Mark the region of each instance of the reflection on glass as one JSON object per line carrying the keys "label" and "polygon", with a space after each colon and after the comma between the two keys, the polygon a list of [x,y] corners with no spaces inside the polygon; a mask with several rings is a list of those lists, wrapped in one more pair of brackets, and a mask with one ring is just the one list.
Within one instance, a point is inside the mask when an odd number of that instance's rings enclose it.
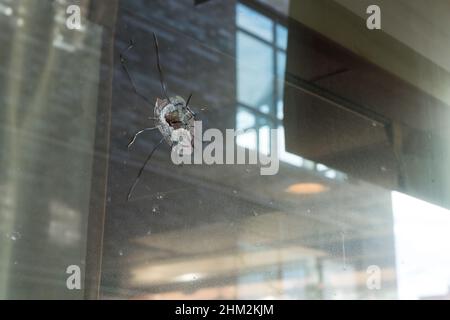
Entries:
{"label": "reflection on glass", "polygon": [[[236,128],[243,129],[253,128],[259,131],[259,137],[255,139],[253,133],[247,133],[242,137],[237,138],[237,145],[253,150],[257,150],[266,155],[270,148],[268,133],[268,128],[278,128],[278,154],[281,161],[298,167],[305,165],[312,170],[318,169],[313,162],[286,151],[283,122],[284,114],[284,102],[283,97],[285,81],[287,37],[288,32],[286,27],[265,17],[265,33],[271,32],[271,36],[266,36],[266,41],[260,40],[258,29],[251,19],[243,19],[253,15],[262,16],[252,9],[241,4],[237,4],[237,48],[236,65],[238,74],[237,81],[237,97],[239,106],[236,117]],[[328,178],[333,179],[338,177],[343,179],[347,176],[343,173],[331,169],[327,170],[316,170]],[[275,29],[268,29],[268,25],[266,18],[275,24]],[[239,29],[246,30],[243,34]],[[261,111],[255,113],[254,109]],[[254,75],[248,71],[255,72]]]}
{"label": "reflection on glass", "polygon": [[237,118],[236,123],[237,121],[236,128],[239,130],[245,130],[249,128],[253,128],[255,126],[256,122],[256,118],[254,114],[250,112],[246,109],[241,107],[239,107],[237,111]]}
{"label": "reflection on glass", "polygon": [[65,272],[68,265],[76,265],[85,273],[87,226],[93,165],[95,132],[99,90],[99,73],[101,62],[102,28],[88,21],[84,22],[81,30],[69,30],[66,26],[66,9],[71,1],[14,1],[0,0],[1,55],[0,64],[0,187],[0,299],[58,299],[83,298],[84,289],[71,291],[65,285]]}
{"label": "reflection on glass", "polygon": [[272,20],[242,4],[238,3],[236,6],[236,22],[237,26],[267,41],[273,41],[273,22]]}
{"label": "reflection on glass", "polygon": [[286,50],[287,48],[288,33],[287,28],[279,24],[277,24],[276,27],[276,40],[277,38],[276,45],[281,49]]}
{"label": "reflection on glass", "polygon": [[259,129],[259,144],[258,148],[259,152],[265,155],[269,154],[270,146],[270,129],[268,126],[264,126],[260,128]]}
{"label": "reflection on glass", "polygon": [[406,299],[443,298],[448,297],[450,290],[450,210],[440,207],[398,192],[392,192],[392,206],[393,210],[396,253],[396,267],[398,286],[398,298]]}
{"label": "reflection on glass", "polygon": [[[87,20],[81,30],[68,31],[64,24],[65,8],[70,1],[36,2],[0,0],[0,25],[3,29],[0,68],[0,163],[3,170],[0,174],[0,298],[81,298],[85,292],[67,291],[65,268],[71,264],[80,265],[83,273],[90,268],[99,274],[100,298],[185,299],[324,299],[448,298],[450,281],[450,211],[426,202],[361,180],[336,170],[323,155],[314,161],[286,151],[286,146],[306,136],[292,135],[288,128],[289,115],[288,101],[292,100],[294,107],[303,105],[303,99],[284,99],[285,90],[300,90],[284,73],[292,71],[288,41],[299,39],[302,50],[308,50],[305,37],[297,37],[295,27],[269,8],[289,4],[288,0],[266,1],[212,1],[203,6],[193,6],[191,1],[121,1],[117,20],[107,17],[107,28]],[[237,145],[262,154],[270,152],[269,130],[277,127],[280,170],[276,176],[261,176],[258,165],[173,165],[168,145],[157,150],[145,169],[133,200],[126,201],[127,191],[159,136],[146,132],[130,151],[126,147],[135,130],[148,124],[151,111],[135,93],[120,64],[120,55],[133,37],[137,45],[127,53],[136,85],[151,101],[162,93],[151,39],[154,31],[158,34],[168,87],[173,95],[193,92],[192,107],[196,112],[203,104],[210,109],[199,113],[205,128],[237,127]],[[343,77],[351,72],[338,68],[331,59],[324,64],[302,65],[309,71],[324,68],[327,76]],[[345,164],[354,167],[371,159],[358,160],[352,148],[337,151],[346,158]],[[89,230],[104,235],[101,247],[96,248],[86,235]],[[85,258],[101,250],[102,268],[90,265]],[[323,129],[305,139],[320,151],[322,144],[316,142]],[[405,136],[410,151],[417,151],[413,132]],[[114,75],[113,79],[99,77],[106,69]],[[99,220],[104,212],[106,220],[90,226],[91,218]],[[175,22],[164,18],[169,13],[181,18]],[[321,122],[305,116],[307,126]],[[95,174],[99,165],[104,172],[104,180]],[[371,288],[377,277],[381,280],[379,288]],[[348,82],[334,81],[349,91]],[[420,168],[420,161],[416,167],[427,176],[428,168]],[[99,201],[99,207],[91,208],[91,200]],[[382,166],[379,171],[389,175],[389,168]],[[96,137],[103,134],[107,148]],[[334,129],[334,119],[325,124]],[[47,19],[51,10],[55,19]]]}
{"label": "reflection on glass", "polygon": [[242,32],[238,32],[237,35],[237,60],[237,81],[238,85],[237,92],[239,102],[253,107],[257,107],[263,104],[271,104],[273,93],[273,52],[270,46],[259,40]]}
{"label": "reflection on glass", "polygon": [[282,100],[278,100],[277,102],[276,111],[276,115],[278,120],[282,120],[284,117],[284,105]]}

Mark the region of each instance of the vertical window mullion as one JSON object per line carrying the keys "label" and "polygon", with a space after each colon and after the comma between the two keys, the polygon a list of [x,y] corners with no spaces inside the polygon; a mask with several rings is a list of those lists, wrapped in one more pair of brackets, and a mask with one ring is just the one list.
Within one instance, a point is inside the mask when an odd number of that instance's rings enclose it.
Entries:
{"label": "vertical window mullion", "polygon": [[[276,112],[277,107],[278,95],[277,72],[278,68],[278,58],[276,45],[277,43],[277,31],[276,33],[277,23],[275,22],[274,21],[272,30],[273,34],[273,41],[272,45],[273,53],[273,79],[272,106],[271,110],[272,118],[276,120],[277,114],[277,110]],[[270,138],[269,141],[269,150],[272,150],[272,142]],[[276,123],[274,121],[270,121],[272,122],[270,128],[275,127]]]}

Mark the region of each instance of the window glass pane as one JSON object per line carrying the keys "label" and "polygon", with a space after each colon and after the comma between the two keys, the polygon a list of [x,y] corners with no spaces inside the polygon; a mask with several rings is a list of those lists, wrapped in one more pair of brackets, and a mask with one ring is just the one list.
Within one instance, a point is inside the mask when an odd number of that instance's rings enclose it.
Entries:
{"label": "window glass pane", "polygon": [[288,33],[287,28],[279,24],[277,24],[276,28],[277,46],[282,49],[286,49],[287,47],[288,37]]}
{"label": "window glass pane", "polygon": [[[100,77],[111,70],[102,64],[102,51],[111,47],[102,41],[112,35],[102,26],[85,19],[80,30],[69,30],[66,25],[67,2],[61,1],[10,1],[0,0],[1,55],[0,64],[0,294],[0,299],[82,299],[86,295],[83,281],[79,290],[69,290],[66,286],[66,269],[73,264],[83,278],[87,271],[87,255],[99,253],[89,249],[95,240],[87,244],[89,215],[93,201],[104,203],[103,196],[92,195],[99,190],[93,187],[93,180],[104,186],[105,182],[96,169],[99,163],[106,165],[107,156],[101,139],[110,133],[103,126],[100,135],[98,130],[101,126],[97,121],[99,113],[106,117],[106,108],[98,99],[108,96],[107,89],[112,80]],[[114,9],[112,5],[104,10],[105,14]],[[97,155],[105,159],[99,162]]]}
{"label": "window glass pane", "polygon": [[277,76],[276,80],[277,86],[277,91],[278,95],[277,100],[277,109],[276,113],[278,119],[283,119],[284,113],[283,114],[284,102],[284,91],[285,79],[286,57],[286,53],[278,50],[277,53]]}
{"label": "window glass pane", "polygon": [[286,67],[286,53],[283,51],[277,50],[277,76],[284,80],[285,71]]}
{"label": "window glass pane", "polygon": [[242,103],[249,106],[257,108],[265,104],[272,105],[273,89],[273,57],[274,53],[272,47],[242,32],[237,32],[237,88],[238,102]]}
{"label": "window glass pane", "polygon": [[282,98],[280,98],[277,102],[277,107],[276,114],[278,119],[281,120],[284,118],[284,113],[283,109],[284,107]]}
{"label": "window glass pane", "polygon": [[258,151],[261,153],[266,155],[269,154],[270,146],[270,127],[268,126],[264,126],[259,129],[259,147]]}
{"label": "window glass pane", "polygon": [[[0,0],[0,299],[450,299],[450,75],[450,2],[446,0],[426,1],[382,1],[382,32],[367,30],[366,0],[307,1],[271,0],[219,1],[166,0],[88,1],[84,0],[28,1]],[[212,141],[195,132],[193,138],[204,149],[194,157],[195,163],[178,164],[172,158],[176,134],[191,126],[193,116],[182,102],[192,92],[189,106]],[[162,89],[153,34],[158,38],[159,54],[167,92]],[[80,5],[80,26],[67,12],[71,5]],[[277,170],[266,176],[268,167],[259,160],[268,158]],[[278,128],[277,141],[271,140],[271,128]],[[269,158],[276,141],[279,157]]]}
{"label": "window glass pane", "polygon": [[266,113],[266,114],[270,112],[270,108],[269,105],[265,104],[263,106],[262,104],[259,108],[259,111],[263,112],[261,113]]}
{"label": "window glass pane", "polygon": [[236,121],[236,128],[239,130],[243,130],[254,127],[256,123],[256,119],[254,114],[250,112],[246,109],[241,107],[239,107],[237,112]]}
{"label": "window glass pane", "polygon": [[450,235],[448,231],[450,227],[450,210],[432,204],[395,191],[392,194],[392,201],[395,239],[399,289],[398,293],[400,299],[416,299],[420,296],[434,296],[447,293],[449,280],[441,281],[448,278],[450,273],[448,268],[450,264]]}
{"label": "window glass pane", "polygon": [[273,41],[273,21],[265,16],[260,14],[254,10],[246,6],[241,4],[237,4],[236,9],[236,20],[237,26],[246,30],[268,41]]}

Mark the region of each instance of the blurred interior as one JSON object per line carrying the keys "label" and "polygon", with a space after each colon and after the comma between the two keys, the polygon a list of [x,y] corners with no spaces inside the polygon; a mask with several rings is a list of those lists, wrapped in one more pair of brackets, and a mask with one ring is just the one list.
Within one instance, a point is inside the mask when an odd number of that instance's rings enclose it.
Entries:
{"label": "blurred interior", "polygon": [[[66,1],[0,0],[1,49],[0,54],[0,191],[0,298],[135,299],[450,299],[450,176],[447,165],[450,161],[450,2],[435,0],[431,7],[426,0],[275,0],[240,0]],[[206,128],[243,130],[236,140],[237,147],[267,154],[270,149],[269,129],[278,128],[282,133],[277,144],[281,170],[274,176],[261,176],[259,165],[173,165],[167,144],[156,150],[129,202],[126,195],[145,159],[161,137],[155,130],[141,135],[131,149],[126,147],[135,131],[152,126],[153,107],[136,93],[119,60],[122,52],[137,90],[152,102],[162,97],[152,33],[158,36],[163,71],[170,95],[192,96],[191,104]],[[83,17],[81,30],[67,30],[65,22],[68,3],[81,5]],[[366,29],[366,7],[377,3],[382,9],[382,30]],[[80,265],[84,282],[81,290],[66,289],[67,265]],[[374,290],[370,285],[373,267],[380,272],[380,287]],[[126,51],[131,39],[135,47]]]}

